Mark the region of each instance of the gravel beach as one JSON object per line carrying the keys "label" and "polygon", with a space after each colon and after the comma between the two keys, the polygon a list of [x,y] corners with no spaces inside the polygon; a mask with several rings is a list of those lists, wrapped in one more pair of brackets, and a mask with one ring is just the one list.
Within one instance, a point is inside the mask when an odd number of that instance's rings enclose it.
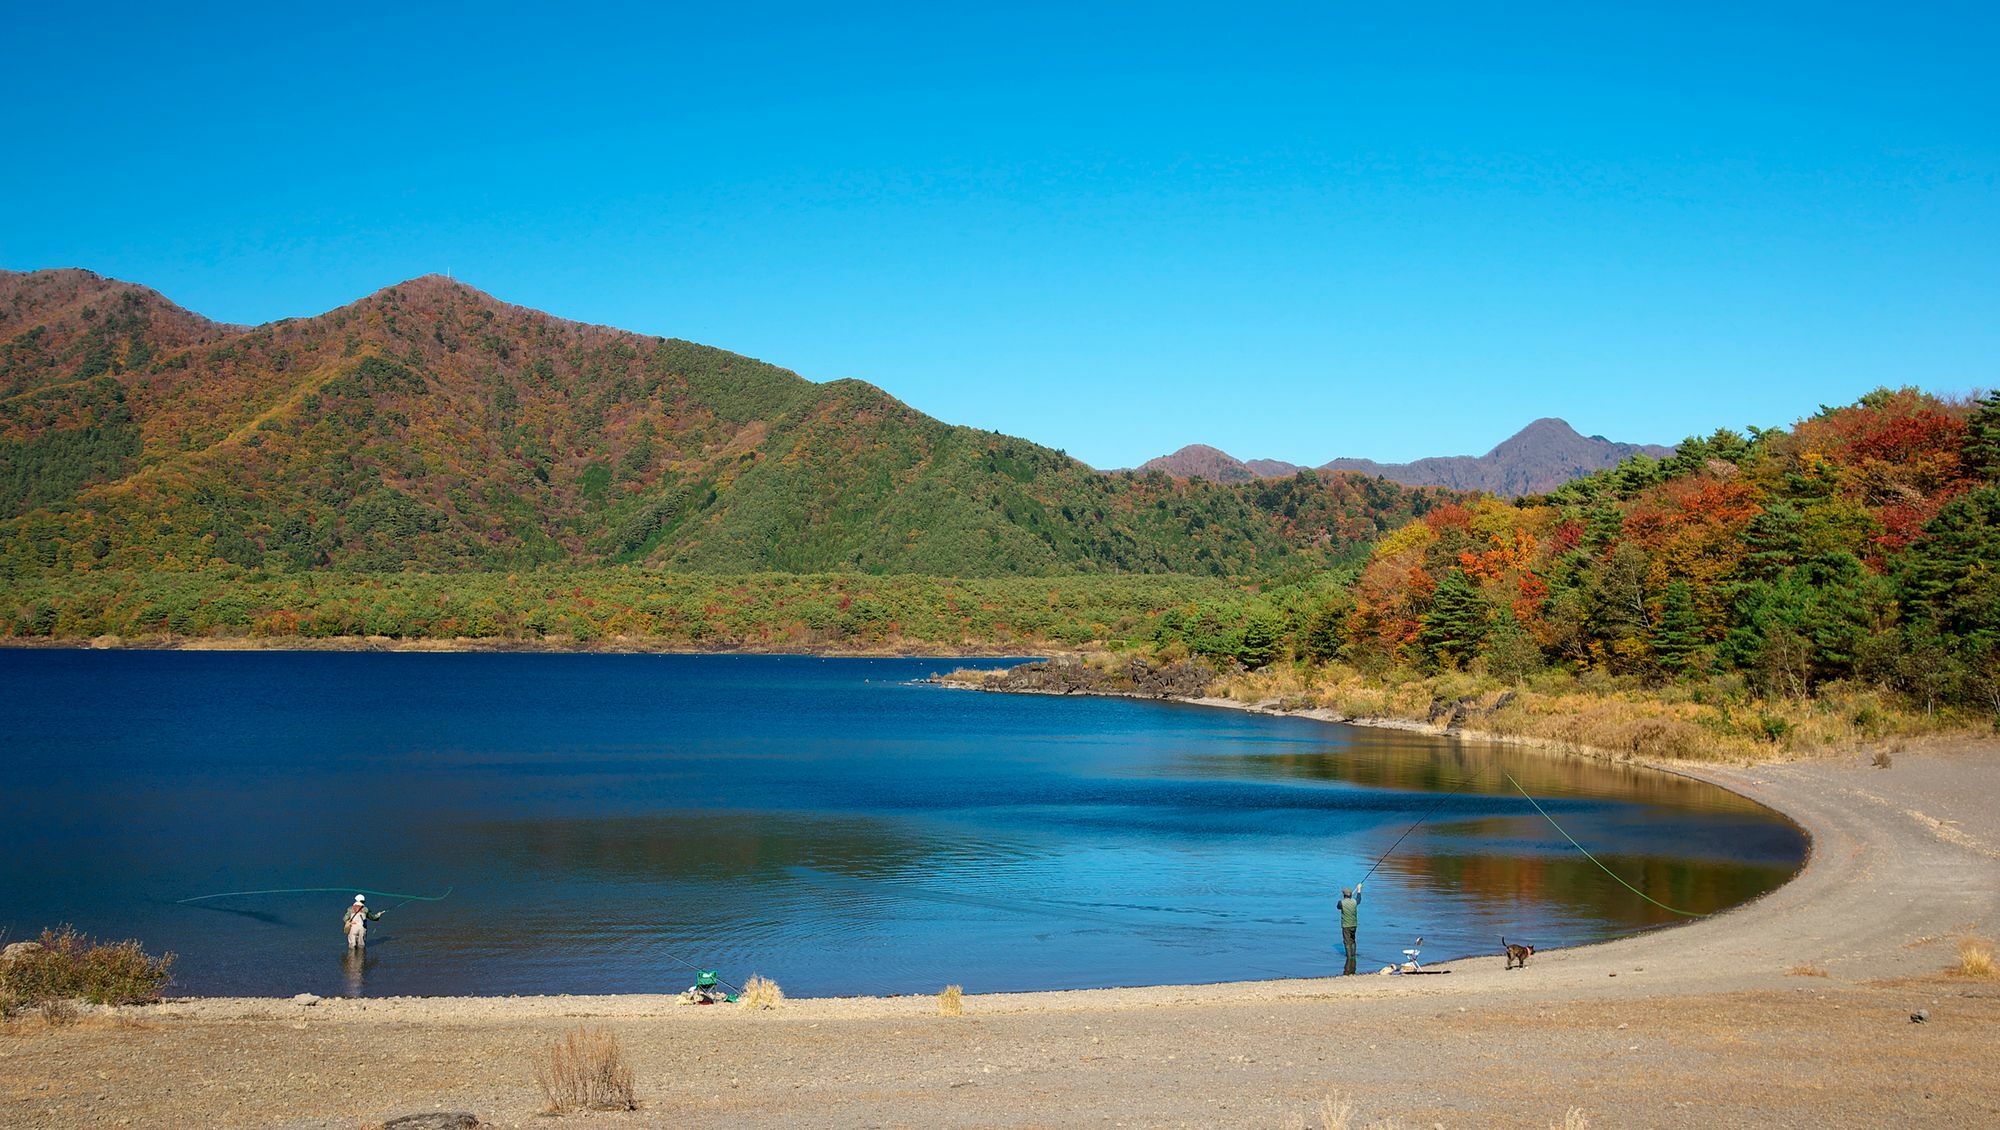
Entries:
{"label": "gravel beach", "polygon": [[[1991,936],[2000,922],[2000,745],[1975,743],[1897,756],[1893,768],[1874,769],[1860,756],[1748,767],[1668,765],[1785,811],[1814,837],[1802,875],[1765,898],[1712,919],[1597,946],[1537,953],[1525,969],[1505,970],[1499,954],[1447,964],[1449,976],[1344,978],[966,997],[963,1017],[943,1018],[931,998],[792,1000],[776,1011],[683,1007],[662,996],[327,1000],[199,999],[93,1015],[61,1028],[29,1016],[0,1026],[0,1126],[364,1127],[414,1112],[461,1109],[497,1126],[710,1127],[771,1126],[1288,1126],[1336,1091],[1355,1106],[1358,1126],[1392,1119],[1399,1127],[1546,1127],[1581,1107],[1593,1127],[2000,1126],[1992,1035],[2000,1030],[2000,982],[1949,975],[1961,936]],[[638,1076],[639,1111],[546,1117],[530,1071],[535,1048],[580,1021],[617,1033]]]}

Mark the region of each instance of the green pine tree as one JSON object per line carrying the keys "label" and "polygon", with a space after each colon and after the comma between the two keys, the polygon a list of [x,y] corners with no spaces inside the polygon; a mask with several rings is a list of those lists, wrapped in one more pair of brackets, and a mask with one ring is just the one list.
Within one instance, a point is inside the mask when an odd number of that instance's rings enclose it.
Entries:
{"label": "green pine tree", "polygon": [[1309,615],[1298,639],[1298,647],[1301,658],[1316,664],[1331,662],[1340,657],[1346,645],[1346,629],[1353,608],[1346,600],[1328,600]]}
{"label": "green pine tree", "polygon": [[1268,665],[1276,659],[1282,651],[1284,635],[1280,626],[1275,620],[1266,616],[1254,616],[1245,625],[1234,657],[1247,668],[1254,670]]}
{"label": "green pine tree", "polygon": [[2000,484],[1993,484],[1952,500],[1925,528],[1925,537],[1905,551],[1896,562],[1896,586],[1905,608],[1933,622],[1974,652],[2000,644]]}
{"label": "green pine tree", "polygon": [[1600,552],[1619,538],[1623,532],[1623,517],[1616,507],[1605,501],[1589,509],[1585,517],[1585,527],[1581,544],[1594,554]]}
{"label": "green pine tree", "polygon": [[1483,656],[1488,674],[1502,680],[1516,681],[1543,668],[1546,662],[1536,641],[1521,626],[1511,610],[1503,606],[1497,610],[1484,642]]}
{"label": "green pine tree", "polygon": [[2000,479],[2000,390],[1993,390],[1975,402],[1975,410],[1969,421],[1964,450],[1964,460],[1969,469],[1990,479]]}
{"label": "green pine tree", "polygon": [[1677,580],[1670,584],[1665,593],[1662,612],[1653,633],[1652,642],[1654,652],[1662,666],[1677,676],[1684,674],[1698,664],[1703,641],[1702,626],[1694,602],[1692,590],[1687,582]]}
{"label": "green pine tree", "polygon": [[1458,666],[1475,655],[1490,626],[1492,611],[1490,604],[1460,570],[1453,570],[1440,581],[1433,595],[1430,610],[1420,618],[1419,644],[1427,658],[1440,665]]}

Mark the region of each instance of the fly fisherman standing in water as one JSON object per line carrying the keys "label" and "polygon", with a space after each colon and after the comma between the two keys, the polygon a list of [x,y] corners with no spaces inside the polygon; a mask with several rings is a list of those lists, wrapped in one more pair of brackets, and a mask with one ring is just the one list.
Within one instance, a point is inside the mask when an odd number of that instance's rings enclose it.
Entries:
{"label": "fly fisherman standing in water", "polygon": [[366,922],[379,920],[384,912],[369,911],[365,903],[365,896],[357,893],[352,904],[347,910],[344,917],[344,924],[349,950],[358,950],[365,947]]}
{"label": "fly fisherman standing in water", "polygon": [[1356,974],[1357,948],[1358,910],[1362,883],[1358,883],[1352,888],[1343,888],[1337,905],[1340,913],[1342,940],[1345,956],[1344,975]]}

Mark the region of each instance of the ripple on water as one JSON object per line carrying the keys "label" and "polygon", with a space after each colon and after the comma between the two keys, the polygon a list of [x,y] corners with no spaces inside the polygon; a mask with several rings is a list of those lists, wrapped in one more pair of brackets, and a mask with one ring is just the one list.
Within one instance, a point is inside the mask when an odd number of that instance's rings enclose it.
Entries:
{"label": "ripple on water", "polygon": [[[735,981],[761,971],[797,995],[1057,988],[1319,974],[1339,968],[1333,892],[1360,877],[1417,816],[1457,789],[1369,880],[1363,908],[1363,962],[1382,965],[1421,933],[1427,958],[1494,950],[1499,932],[1547,946],[1602,938],[1670,921],[1579,856],[1502,781],[1510,773],[1619,873],[1675,907],[1716,910],[1782,883],[1804,855],[1797,829],[1739,798],[1697,782],[1450,740],[1128,701],[970,695],[908,684],[940,662],[728,657],[0,652],[0,853],[41,863],[0,872],[0,930],[19,938],[57,921],[179,952],[183,990],[199,992],[521,993],[678,990],[704,967]],[[208,891],[339,884],[453,895],[392,909],[359,958],[339,943],[340,895],[276,896],[179,907],[173,899]]]}

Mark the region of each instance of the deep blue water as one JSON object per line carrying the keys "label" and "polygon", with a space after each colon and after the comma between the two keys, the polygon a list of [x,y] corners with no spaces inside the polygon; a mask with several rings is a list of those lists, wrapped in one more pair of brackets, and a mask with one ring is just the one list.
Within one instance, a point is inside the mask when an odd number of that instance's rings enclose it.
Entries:
{"label": "deep blue water", "polygon": [[[1329,973],[1340,968],[1333,888],[1358,879],[1421,814],[1439,805],[1368,881],[1362,908],[1364,968],[1388,963],[1420,933],[1427,959],[1496,951],[1500,932],[1545,946],[1604,938],[1672,921],[1584,860],[1500,776],[1511,771],[1585,846],[1654,898],[1688,911],[1717,910],[1781,884],[1803,860],[1804,838],[1792,825],[1719,789],[1668,776],[1443,739],[1130,700],[997,696],[912,683],[956,661],[650,655],[0,651],[0,930],[15,941],[57,923],[178,953],[177,991],[204,993],[484,994],[679,990],[696,964],[734,980],[762,971],[795,995],[996,990],[1210,981]],[[245,896],[181,905],[177,899],[232,890],[321,886],[451,895],[398,907],[373,928],[364,961],[348,960],[338,926],[348,893]]]}

